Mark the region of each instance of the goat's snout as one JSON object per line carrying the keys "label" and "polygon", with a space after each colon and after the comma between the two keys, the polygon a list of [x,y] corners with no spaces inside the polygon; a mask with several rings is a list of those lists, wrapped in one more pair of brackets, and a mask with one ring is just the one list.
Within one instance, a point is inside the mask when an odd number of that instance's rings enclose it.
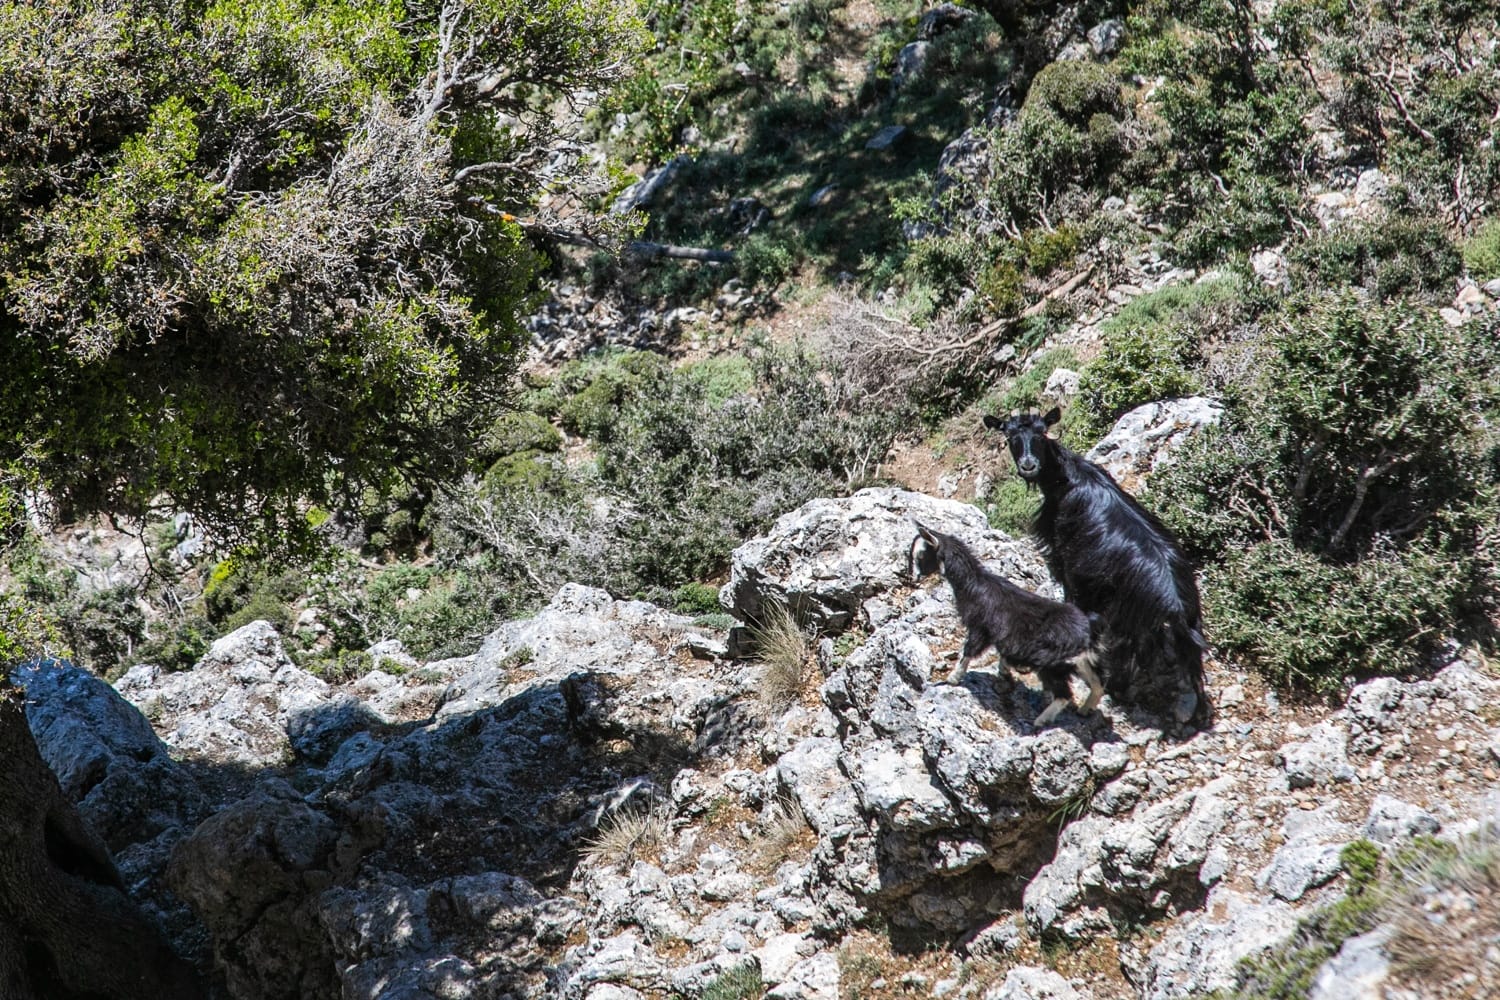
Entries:
{"label": "goat's snout", "polygon": [[1041,464],[1037,458],[1029,453],[1019,456],[1016,463],[1019,474],[1024,478],[1031,478],[1036,476],[1040,472]]}

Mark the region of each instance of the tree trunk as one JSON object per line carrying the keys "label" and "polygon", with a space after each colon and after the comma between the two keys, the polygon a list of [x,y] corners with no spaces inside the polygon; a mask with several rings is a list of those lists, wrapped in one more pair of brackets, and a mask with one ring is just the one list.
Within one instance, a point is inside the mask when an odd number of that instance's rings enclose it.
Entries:
{"label": "tree trunk", "polygon": [[22,692],[0,676],[0,764],[5,770],[0,785],[0,1000],[198,1000],[207,995],[190,966],[173,953],[164,938],[127,897],[121,879],[102,841],[84,824],[39,753],[25,716]]}

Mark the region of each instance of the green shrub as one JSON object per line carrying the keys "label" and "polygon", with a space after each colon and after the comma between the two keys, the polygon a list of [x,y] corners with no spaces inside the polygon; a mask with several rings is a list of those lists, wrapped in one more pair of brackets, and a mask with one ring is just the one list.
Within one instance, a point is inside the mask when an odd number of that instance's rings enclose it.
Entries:
{"label": "green shrub", "polygon": [[1461,269],[1461,257],[1443,225],[1435,221],[1392,214],[1380,220],[1341,224],[1311,239],[1296,243],[1288,256],[1294,282],[1301,287],[1311,289],[1347,286],[1365,287],[1381,301],[1432,292],[1451,296],[1452,282]]}
{"label": "green shrub", "polygon": [[223,635],[256,620],[266,620],[279,629],[285,629],[290,620],[292,603],[302,594],[302,579],[296,570],[271,566],[257,566],[237,557],[218,563],[212,571],[203,593],[206,617]]}
{"label": "green shrub", "polygon": [[1032,531],[1040,505],[1040,495],[1033,490],[1018,476],[1008,476],[999,481],[989,492],[982,505],[991,527],[1015,536],[1028,536]]}
{"label": "green shrub", "polygon": [[341,684],[351,682],[362,677],[374,668],[374,660],[370,654],[362,650],[341,649],[329,655],[310,659],[303,662],[302,667],[310,673],[331,684]]}
{"label": "green shrub", "polygon": [[1024,234],[1021,243],[1021,249],[1028,270],[1035,275],[1044,276],[1057,269],[1072,264],[1079,252],[1081,245],[1081,235],[1077,228],[1065,225],[1055,230],[1033,229]]}
{"label": "green shrub", "polygon": [[545,384],[534,389],[525,402],[529,409],[544,417],[556,417],[567,432],[591,438],[607,437],[619,405],[645,379],[654,378],[669,366],[666,360],[654,353],[642,351],[606,351],[567,363]]}
{"label": "green shrub", "polygon": [[795,257],[786,244],[784,235],[761,231],[753,234],[737,249],[735,263],[739,275],[747,285],[753,288],[773,289],[788,278],[795,264]]}
{"label": "green shrub", "polygon": [[0,591],[0,656],[8,663],[38,656],[50,655],[55,652],[60,640],[55,624],[40,607],[18,594]]}
{"label": "green shrub", "polygon": [[513,579],[496,571],[493,560],[478,559],[448,573],[435,566],[420,567],[397,562],[371,574],[354,560],[346,558],[329,565],[311,582],[312,600],[322,611],[336,650],[362,650],[381,640],[398,639],[414,657],[436,659],[471,653],[483,637],[521,607]]}
{"label": "green shrub", "polygon": [[1076,129],[1088,128],[1097,114],[1117,119],[1123,112],[1119,80],[1107,66],[1080,60],[1065,60],[1049,63],[1034,78],[1022,108],[1022,115],[1044,116]]}
{"label": "green shrub", "polygon": [[507,413],[498,418],[484,434],[478,446],[478,453],[481,458],[493,459],[520,452],[554,452],[561,449],[563,440],[561,433],[544,417],[537,413],[522,411]]}
{"label": "green shrub", "polygon": [[1482,282],[1500,277],[1500,219],[1491,219],[1484,222],[1463,245],[1462,254],[1463,260],[1470,277]]}
{"label": "green shrub", "polygon": [[1180,326],[1163,324],[1106,333],[1103,351],[1081,374],[1079,399],[1091,418],[1090,424],[1096,435],[1106,429],[1122,414],[1148,402],[1193,395],[1201,391],[1202,384],[1193,368],[1197,345],[1191,331]]}
{"label": "green shrub", "polygon": [[708,615],[721,613],[723,608],[718,599],[718,589],[704,583],[690,582],[677,587],[672,593],[672,608],[682,614],[693,614]]}
{"label": "green shrub", "polygon": [[1327,294],[1297,301],[1263,320],[1274,329],[1263,348],[1261,369],[1231,388],[1224,424],[1180,452],[1177,462],[1153,480],[1149,501],[1206,567],[1204,585],[1210,641],[1256,666],[1276,682],[1334,692],[1349,676],[1414,671],[1442,638],[1463,634],[1491,608],[1500,572],[1493,541],[1500,491],[1497,441],[1481,417],[1497,405],[1497,347],[1482,330],[1449,327],[1424,307],[1401,303],[1383,307],[1357,296]]}
{"label": "green shrub", "polygon": [[1229,553],[1223,562],[1206,570],[1204,583],[1207,629],[1216,647],[1249,661],[1276,684],[1337,694],[1349,677],[1405,674],[1423,666],[1434,652],[1459,611],[1472,599],[1479,575],[1471,559],[1417,544],[1398,551],[1379,551],[1348,565],[1328,563],[1279,539]]}
{"label": "green shrub", "polygon": [[1295,45],[1301,37],[1287,28],[1282,51],[1266,47],[1263,25],[1243,4],[1216,1],[1189,5],[1153,0],[1132,6],[1126,45],[1119,61],[1128,72],[1160,80],[1149,97],[1153,132],[1133,158],[1139,194],[1159,205],[1177,257],[1193,264],[1220,260],[1234,252],[1278,243],[1287,231],[1307,224],[1303,192],[1311,164],[1318,162],[1307,123],[1319,98],[1303,67],[1312,64]]}
{"label": "green shrub", "polygon": [[1197,394],[1204,388],[1196,370],[1200,339],[1216,325],[1222,325],[1240,298],[1236,281],[1222,278],[1191,285],[1171,285],[1133,300],[1102,327],[1103,345],[1101,353],[1083,372],[1080,382],[1080,402],[1086,410],[1092,437],[1104,432],[1123,413],[1145,403]]}
{"label": "green shrub", "polygon": [[1008,260],[996,259],[981,273],[977,289],[993,312],[1000,315],[1013,315],[1022,311],[1026,304],[1024,276],[1018,267]]}
{"label": "green shrub", "polygon": [[759,967],[753,963],[733,968],[717,977],[706,986],[702,995],[702,1000],[756,1000],[761,997],[765,989]]}
{"label": "green shrub", "polygon": [[814,496],[833,494],[859,484],[885,453],[897,427],[895,413],[862,413],[834,379],[826,383],[815,359],[801,353],[767,350],[754,357],[755,392],[716,403],[697,380],[668,373],[626,402],[618,416],[615,434],[600,448],[599,471],[603,482],[629,496],[637,515],[623,522],[625,550],[635,586],[670,585],[711,576],[723,567],[733,546],[780,514]]}
{"label": "green shrub", "polygon": [[706,402],[715,406],[751,391],[755,383],[755,373],[750,361],[741,354],[723,354],[684,364],[677,369],[677,377],[690,380],[697,384]]}
{"label": "green shrub", "polygon": [[495,493],[503,493],[521,489],[543,489],[555,483],[561,474],[560,464],[551,455],[535,450],[529,450],[505,455],[493,462],[484,474],[483,483],[486,490]]}
{"label": "green shrub", "polygon": [[[762,350],[747,363],[725,360],[643,373],[613,415],[608,436],[598,441],[596,462],[557,468],[557,479],[541,487],[527,481],[455,489],[439,501],[431,517],[434,552],[441,566],[468,569],[479,555],[495,578],[490,585],[513,607],[547,597],[559,583],[572,579],[626,594],[670,590],[721,573],[733,548],[787,510],[817,495],[833,495],[861,485],[888,449],[900,417],[888,411],[864,412],[837,372],[828,371],[809,355],[788,350]],[[701,596],[704,610],[719,610],[706,587]]]}
{"label": "green shrub", "polygon": [[[184,613],[153,624],[149,636],[134,650],[130,659],[136,662],[154,664],[169,672],[191,669],[208,650],[217,632],[201,614]],[[116,670],[124,665],[118,664]]]}
{"label": "green shrub", "polygon": [[57,609],[61,636],[66,643],[72,660],[80,666],[98,674],[108,674],[117,665],[122,663],[146,637],[146,621],[138,601],[136,587],[129,585],[121,585],[76,596]]}

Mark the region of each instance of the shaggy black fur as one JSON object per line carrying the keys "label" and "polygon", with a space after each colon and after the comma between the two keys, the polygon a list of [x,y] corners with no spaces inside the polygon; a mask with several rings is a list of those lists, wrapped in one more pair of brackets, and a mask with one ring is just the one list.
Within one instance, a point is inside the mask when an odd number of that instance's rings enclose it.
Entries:
{"label": "shaggy black fur", "polygon": [[[1071,700],[1068,675],[1077,672],[1091,691],[1079,714],[1092,712],[1103,692],[1093,668],[1094,621],[1077,607],[1034,594],[983,568],[971,551],[960,540],[916,523],[919,538],[913,543],[912,563],[916,576],[940,570],[952,588],[958,612],[967,632],[961,658],[947,681],[956,684],[965,674],[971,661],[992,647],[1003,661],[1034,671],[1054,700],[1037,718],[1036,726],[1048,725]],[[924,544],[930,551],[917,551]]]}
{"label": "shaggy black fur", "polygon": [[1110,694],[1124,700],[1142,703],[1158,712],[1171,712],[1179,721],[1206,724],[1212,716],[1203,675],[1204,642],[1199,594],[1193,567],[1169,529],[1117,485],[1107,472],[1047,436],[1047,429],[1061,418],[1056,407],[1044,416],[1023,414],[1005,421],[986,415],[984,424],[1004,435],[1021,477],[1041,489],[1043,500],[1035,529],[1054,575],[1063,586],[1065,599],[1104,621],[1106,654],[1105,673]]}

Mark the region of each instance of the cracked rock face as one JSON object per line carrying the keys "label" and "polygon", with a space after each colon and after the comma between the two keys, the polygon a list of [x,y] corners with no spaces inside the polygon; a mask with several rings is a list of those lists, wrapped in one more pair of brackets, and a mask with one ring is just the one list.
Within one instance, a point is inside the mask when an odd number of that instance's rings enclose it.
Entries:
{"label": "cracked rock face", "polygon": [[[980,660],[958,686],[945,683],[964,637],[946,581],[907,575],[913,518],[964,539],[985,563],[1029,589],[1056,592],[1032,544],[990,530],[977,508],[894,489],[808,503],[738,552],[722,601],[744,620],[784,602],[820,631],[804,664],[810,678],[792,704],[772,709],[757,700],[761,663],[733,658],[734,643],[708,624],[582,586],[565,585],[535,617],[503,624],[470,656],[403,667],[333,687],[297,669],[264,622],[226,636],[194,670],[175,675],[140,666],[111,688],[67,664],[39,662],[19,671],[38,744],[68,793],[108,840],[128,881],[187,955],[215,957],[216,1000],[513,997],[517,1000],[608,1000],[703,995],[726,976],[758,975],[769,997],[846,996],[842,951],[872,926],[947,949],[954,978],[911,978],[911,992],[974,997],[1187,998],[1235,988],[1239,960],[1276,952],[1305,917],[1342,892],[1341,848],[1360,836],[1393,850],[1419,836],[1471,831],[1500,747],[1490,714],[1500,683],[1463,658],[1425,680],[1376,679],[1353,688],[1343,709],[1284,708],[1250,676],[1214,673],[1221,716],[1214,728],[1173,741],[1153,717],[1107,698],[1092,718],[1065,711],[1045,730],[1034,721],[1050,699],[1031,678]],[[1016,964],[1050,941],[1082,948],[1109,938],[1120,967],[1103,982]],[[1377,981],[1385,974],[1378,934],[1348,947],[1317,982]],[[980,956],[1001,964],[987,982],[961,981],[959,964]],[[646,817],[657,829],[606,850],[607,834]]]}
{"label": "cracked rock face", "polygon": [[[947,934],[967,932],[1017,904],[1028,881],[1045,886],[1027,912],[1037,931],[1096,929],[1108,915],[1092,896],[1122,895],[1153,901],[1192,894],[1222,802],[1215,794],[1184,793],[1139,824],[1119,828],[1101,819],[1088,847],[1111,846],[1101,857],[1068,857],[1056,837],[1061,820],[1086,812],[1091,796],[1126,767],[1122,740],[1109,723],[1065,713],[1057,726],[1039,731],[1031,724],[1048,699],[1001,669],[980,667],[957,686],[940,683],[963,633],[947,583],[933,576],[915,590],[902,572],[912,536],[911,518],[963,538],[987,565],[1025,587],[1048,590],[1050,579],[1033,545],[988,529],[977,511],[965,505],[891,490],[866,490],[845,501],[816,501],[782,518],[768,536],[742,548],[721,598],[732,611],[749,618],[771,602],[782,602],[828,630],[857,623],[862,602],[877,599],[894,610],[851,652],[828,663],[821,697],[838,721],[839,740],[811,739],[791,748],[774,771],[781,788],[796,798],[820,835],[813,857],[822,877],[848,891],[826,897],[825,924],[843,926],[876,911],[916,931]],[[1100,874],[1092,883],[1082,872],[1090,866]],[[1062,862],[1043,868],[1056,849]]]}
{"label": "cracked rock face", "polygon": [[895,489],[866,489],[844,499],[816,499],[778,519],[768,533],[744,544],[733,553],[730,579],[720,593],[720,603],[744,621],[759,621],[773,604],[788,608],[806,625],[823,633],[838,634],[853,626],[868,628],[871,623],[866,601],[909,584],[909,551],[914,536],[913,519],[976,545],[975,553],[993,569],[1029,589],[1055,589],[1032,545],[989,530],[984,513],[974,506]]}

